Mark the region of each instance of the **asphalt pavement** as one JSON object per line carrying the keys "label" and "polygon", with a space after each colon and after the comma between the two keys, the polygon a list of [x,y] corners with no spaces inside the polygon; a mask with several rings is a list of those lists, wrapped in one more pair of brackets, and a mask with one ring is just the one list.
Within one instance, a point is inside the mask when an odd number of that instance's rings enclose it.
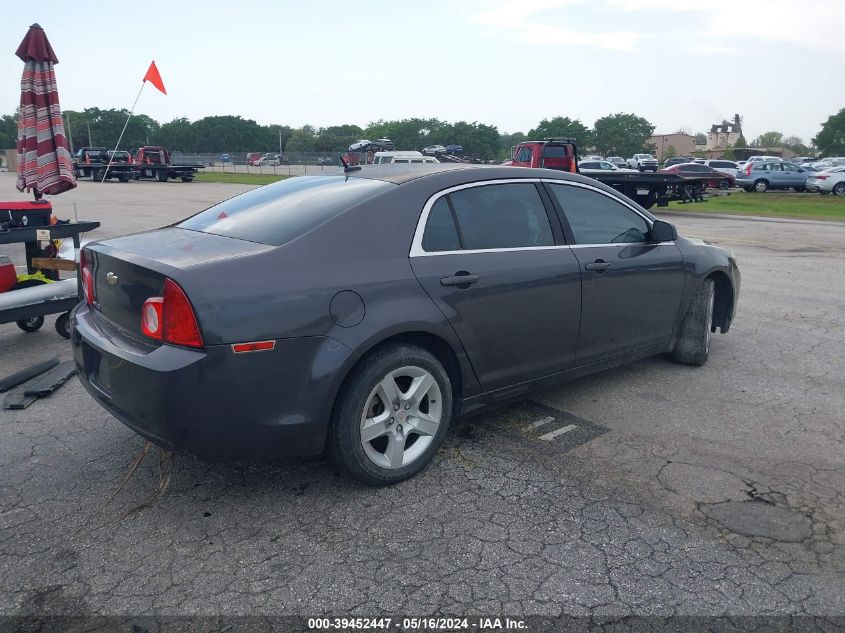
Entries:
{"label": "asphalt pavement", "polygon": [[[152,453],[109,505],[98,510],[118,486],[144,442],[94,403],[75,379],[23,411],[0,411],[0,615],[374,615],[653,616],[845,616],[845,281],[845,223],[665,213],[683,234],[725,245],[736,253],[743,277],[738,313],[730,334],[714,336],[710,360],[704,368],[681,367],[660,356],[541,392],[514,404],[457,421],[431,466],[412,480],[387,489],[366,488],[338,474],[330,463],[215,465],[178,457],[165,495],[148,499],[160,482],[158,455]],[[167,224],[250,187],[218,184],[141,182],[96,184],[82,181],[78,189],[53,200],[59,217],[98,219],[104,226],[87,237],[96,239]],[[54,332],[49,322],[40,332],[28,334],[0,324],[0,375],[50,356],[71,357],[67,343]],[[0,190],[12,192],[11,175],[0,174]],[[819,631],[845,624],[825,619]]]}

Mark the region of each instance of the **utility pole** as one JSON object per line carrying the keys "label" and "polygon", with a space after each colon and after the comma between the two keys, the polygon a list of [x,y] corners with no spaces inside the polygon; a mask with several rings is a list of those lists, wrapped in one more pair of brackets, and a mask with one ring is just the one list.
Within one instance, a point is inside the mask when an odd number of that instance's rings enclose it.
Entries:
{"label": "utility pole", "polygon": [[86,121],[87,128],[88,134],[89,147],[92,147],[93,145],[91,137],[90,124],[90,122]]}
{"label": "utility pole", "polygon": [[279,154],[282,154],[282,135],[281,126],[279,129]]}
{"label": "utility pole", "polygon": [[70,113],[68,111],[67,116],[67,137],[69,142],[70,152],[72,156],[74,152],[73,147],[72,133],[71,126]]}

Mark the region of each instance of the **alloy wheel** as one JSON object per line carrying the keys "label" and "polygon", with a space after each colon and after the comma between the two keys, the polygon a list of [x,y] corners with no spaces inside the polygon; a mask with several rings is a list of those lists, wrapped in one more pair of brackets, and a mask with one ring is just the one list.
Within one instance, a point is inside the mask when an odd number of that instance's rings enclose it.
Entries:
{"label": "alloy wheel", "polygon": [[440,388],[435,378],[429,371],[417,366],[406,366],[391,371],[374,386],[368,397],[361,416],[360,429],[361,444],[367,457],[377,466],[388,469],[398,469],[408,465],[420,457],[431,443],[439,430],[442,418],[442,401]]}

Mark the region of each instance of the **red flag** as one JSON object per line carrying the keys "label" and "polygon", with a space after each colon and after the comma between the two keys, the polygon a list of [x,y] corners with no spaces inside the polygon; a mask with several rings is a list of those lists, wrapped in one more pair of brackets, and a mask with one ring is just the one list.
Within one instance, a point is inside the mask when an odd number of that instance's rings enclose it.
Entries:
{"label": "red flag", "polygon": [[156,66],[155,61],[152,61],[143,79],[144,82],[148,81],[165,95],[167,94],[160,74]]}

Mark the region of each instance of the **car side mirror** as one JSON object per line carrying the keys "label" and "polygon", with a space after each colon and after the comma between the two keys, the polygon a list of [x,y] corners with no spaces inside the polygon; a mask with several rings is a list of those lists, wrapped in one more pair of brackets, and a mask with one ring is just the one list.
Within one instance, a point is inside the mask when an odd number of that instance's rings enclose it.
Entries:
{"label": "car side mirror", "polygon": [[678,235],[675,226],[667,222],[659,220],[655,220],[652,226],[650,234],[651,240],[658,243],[677,240]]}

